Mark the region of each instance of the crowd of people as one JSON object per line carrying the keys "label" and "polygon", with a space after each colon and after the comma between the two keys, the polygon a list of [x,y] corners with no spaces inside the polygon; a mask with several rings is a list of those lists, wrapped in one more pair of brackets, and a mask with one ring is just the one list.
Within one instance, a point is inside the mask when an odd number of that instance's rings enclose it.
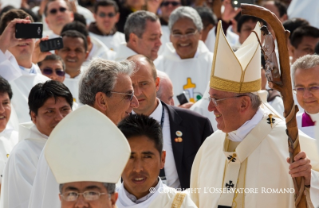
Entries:
{"label": "crowd of people", "polygon": [[[319,25],[318,18],[319,0],[256,0],[255,4],[271,11],[290,33],[284,51],[289,58],[293,100],[299,109],[296,116],[301,151],[290,161],[285,117],[291,117],[281,95],[269,78],[270,66],[280,68],[280,55],[275,33],[270,24],[259,18],[241,14],[241,7],[237,8],[231,0],[98,0],[86,1],[66,0],[18,1],[13,3],[3,0],[0,12],[0,208],[68,208],[75,207],[162,208],[166,207],[187,208],[229,207],[246,208],[291,208],[295,207],[295,179],[300,177],[302,182],[298,197],[304,197],[309,207],[319,207],[319,135],[316,140],[315,127],[319,112]],[[43,36],[39,39],[19,39],[15,37],[17,24],[30,24],[40,21],[43,25]],[[59,49],[43,52],[40,46],[45,41],[60,37],[63,45]]]}

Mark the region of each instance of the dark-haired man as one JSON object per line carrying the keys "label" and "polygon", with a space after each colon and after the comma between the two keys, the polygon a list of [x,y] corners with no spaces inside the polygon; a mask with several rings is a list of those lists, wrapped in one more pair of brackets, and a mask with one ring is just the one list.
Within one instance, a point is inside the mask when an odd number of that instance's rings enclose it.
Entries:
{"label": "dark-haired man", "polygon": [[304,26],[297,28],[291,35],[290,41],[291,45],[292,63],[293,63],[299,58],[305,55],[310,54],[308,55],[314,54],[316,45],[319,41],[319,29],[311,26]]}
{"label": "dark-haired man", "polygon": [[3,184],[1,196],[1,208],[10,207],[24,208],[28,206],[29,199],[39,157],[49,135],[54,128],[65,116],[71,112],[73,103],[73,98],[71,93],[65,85],[56,81],[52,80],[44,83],[39,83],[32,88],[29,97],[29,106],[32,122],[26,123],[20,125],[20,143],[16,145],[11,154],[4,171]]}
{"label": "dark-haired man", "polygon": [[94,17],[96,22],[94,22],[90,24],[88,29],[90,33],[90,36],[94,37],[98,39],[104,43],[110,50],[114,50],[116,52],[120,44],[125,42],[125,37],[123,33],[117,31],[116,28],[116,23],[118,22],[119,18],[120,15],[118,6],[116,2],[112,0],[103,0],[101,1],[97,1],[94,6]]}
{"label": "dark-haired man", "polygon": [[63,83],[63,82],[65,79],[65,64],[61,57],[54,54],[46,56],[44,60],[38,63],[38,65],[43,75],[48,77],[49,78]]}
{"label": "dark-haired man", "polygon": [[78,91],[79,87],[78,84],[81,77],[81,73],[83,70],[82,65],[85,61],[88,55],[88,49],[87,40],[85,36],[80,33],[74,30],[69,30],[62,33],[63,43],[63,48],[55,51],[56,54],[62,58],[66,66],[65,73],[66,71],[66,77],[63,83],[69,88],[73,95],[75,100],[74,101],[78,102]]}
{"label": "dark-haired man", "polygon": [[144,207],[160,208],[179,207],[187,207],[189,208],[197,206],[192,201],[189,196],[184,193],[177,192],[176,190],[165,185],[162,180],[158,176],[160,169],[164,168],[166,152],[163,148],[163,144],[162,129],[158,121],[150,117],[143,115],[131,115],[122,121],[117,125],[127,139],[131,149],[131,156],[122,174],[123,183],[121,185],[119,189],[119,197],[117,203],[117,208]]}
{"label": "dark-haired man", "polygon": [[1,182],[3,175],[4,168],[7,162],[9,154],[10,154],[13,148],[18,142],[18,132],[14,130],[13,126],[11,125],[9,121],[11,116],[11,99],[13,95],[11,87],[7,80],[0,76],[0,195],[1,193]]}
{"label": "dark-haired man", "polygon": [[191,111],[167,105],[156,98],[156,91],[158,90],[159,80],[154,64],[150,59],[142,55],[134,55],[134,56],[127,58],[136,64],[135,71],[131,77],[135,95],[139,102],[139,106],[133,109],[135,113],[149,116],[157,120],[163,128],[163,138],[164,150],[166,150],[166,157],[165,170],[161,172],[160,176],[166,179],[165,183],[170,187],[188,189],[190,185],[190,172],[194,157],[199,148],[206,138],[213,133],[213,130],[209,120]]}
{"label": "dark-haired man", "polygon": [[288,18],[287,12],[287,8],[285,4],[281,2],[276,0],[271,0],[273,1],[268,1],[262,4],[262,6],[274,13],[278,18],[281,22],[283,22],[287,20]]}

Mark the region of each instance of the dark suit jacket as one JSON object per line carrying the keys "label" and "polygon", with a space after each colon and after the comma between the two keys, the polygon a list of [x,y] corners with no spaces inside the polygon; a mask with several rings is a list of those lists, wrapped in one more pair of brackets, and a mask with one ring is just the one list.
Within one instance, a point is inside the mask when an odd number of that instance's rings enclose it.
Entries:
{"label": "dark suit jacket", "polygon": [[[213,130],[210,121],[206,118],[190,110],[180,108],[172,106],[167,105],[162,102],[162,104],[168,112],[169,116],[172,148],[175,160],[176,167],[181,186],[182,189],[190,188],[190,182],[191,168],[196,154],[204,140],[213,133]],[[177,138],[176,131],[182,131],[182,142],[176,142],[174,138]]]}

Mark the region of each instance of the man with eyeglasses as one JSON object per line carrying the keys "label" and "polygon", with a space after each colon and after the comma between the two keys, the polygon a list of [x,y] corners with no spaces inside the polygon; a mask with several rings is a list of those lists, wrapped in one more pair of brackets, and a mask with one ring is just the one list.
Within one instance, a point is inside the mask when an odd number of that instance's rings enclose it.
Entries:
{"label": "man with eyeglasses", "polygon": [[312,138],[315,138],[315,122],[319,120],[318,114],[319,114],[319,55],[306,55],[296,60],[292,66],[292,74],[294,89],[296,93],[297,103],[305,110],[297,113],[297,118],[298,128]]}
{"label": "man with eyeglasses", "polygon": [[[130,147],[125,137],[111,120],[95,109],[89,106],[83,106],[72,113],[67,117],[65,121],[58,125],[49,138],[44,151],[45,158],[54,175],[55,179],[58,183],[55,188],[59,190],[59,196],[51,195],[52,198],[60,198],[60,203],[55,207],[62,208],[86,207],[95,208],[114,208],[118,197],[115,188],[115,184],[120,180],[121,174],[124,169],[130,155]],[[51,205],[41,207],[54,207]],[[94,131],[94,136],[91,135]]]}
{"label": "man with eyeglasses", "polygon": [[169,39],[170,33],[170,31],[168,26],[168,22],[170,14],[177,8],[182,5],[180,0],[163,0],[160,6],[160,13],[159,17],[161,25],[162,33],[161,40],[162,44],[159,50],[158,54],[161,55],[164,51],[166,43],[169,43],[170,41],[170,37]]}
{"label": "man with eyeglasses", "polygon": [[63,83],[65,79],[65,66],[64,62],[61,57],[58,56],[54,54],[46,56],[44,60],[38,63],[38,65],[43,75],[53,80],[55,80]]}
{"label": "man with eyeglasses", "polygon": [[[260,46],[256,34],[260,38],[260,29],[258,25],[238,50],[233,52],[223,32],[221,22],[218,23],[214,57],[212,68],[209,93],[210,97],[209,110],[215,113],[218,130],[208,137],[197,153],[192,167],[191,180],[191,188],[204,190],[204,187],[213,187],[209,193],[201,192],[191,193],[192,198],[196,205],[203,207],[237,207],[280,208],[284,207],[291,208],[295,207],[293,178],[300,177],[304,178],[305,191],[301,194],[305,194],[309,204],[318,200],[314,196],[318,195],[318,182],[319,170],[317,150],[315,141],[304,134],[299,134],[299,140],[301,147],[301,152],[294,157],[294,162],[290,164],[287,142],[286,125],[285,120],[278,116],[268,105],[266,101],[262,102],[260,98],[261,78],[260,68],[261,58]],[[264,192],[268,190],[279,190],[290,189],[292,192]],[[220,188],[217,193],[214,188]]]}
{"label": "man with eyeglasses", "polygon": [[49,1],[45,7],[44,11],[45,17],[45,21],[48,25],[50,31],[45,31],[43,35],[48,35],[50,39],[51,38],[54,38],[59,36],[61,32],[64,25],[73,21],[74,17],[73,16],[73,12],[69,10],[68,3],[64,0],[49,0]]}
{"label": "man with eyeglasses", "polygon": [[128,57],[137,54],[141,54],[153,60],[155,60],[158,56],[158,51],[161,44],[161,38],[160,40],[162,34],[159,19],[155,14],[147,11],[138,11],[133,13],[129,15],[125,24],[124,30],[126,43],[122,43],[119,48],[117,52],[115,60],[119,61],[124,60]]}
{"label": "man with eyeglasses", "polygon": [[[131,114],[133,108],[137,108],[139,104],[135,96],[130,77],[134,69],[134,64],[127,61],[119,62],[109,61],[97,58],[92,61],[87,71],[82,76],[79,86],[80,86],[79,93],[79,99],[82,104],[91,106],[99,111],[109,118],[116,126],[122,119]],[[43,152],[40,156],[36,175],[32,189],[30,199],[29,208],[41,208],[45,207],[56,208],[60,208],[60,201],[58,196],[59,192],[58,184],[53,175],[45,159]]]}
{"label": "man with eyeglasses", "polygon": [[133,109],[134,113],[141,114],[151,117],[157,120],[162,127],[163,139],[163,147],[166,152],[166,161],[164,167],[161,171],[160,176],[162,179],[163,183],[170,187],[185,189],[189,187],[191,167],[195,155],[199,148],[208,136],[212,134],[213,130],[209,121],[207,118],[201,116],[194,112],[168,105],[161,101],[156,96],[156,91],[158,90],[160,79],[157,74],[154,64],[150,59],[142,55],[135,55],[127,59],[136,63],[135,71],[131,77],[135,96],[139,102],[139,106]]}
{"label": "man with eyeglasses", "polygon": [[208,83],[209,79],[213,56],[208,50],[204,43],[200,40],[202,32],[203,26],[201,19],[196,10],[190,7],[182,6],[172,12],[169,18],[170,37],[171,43],[167,43],[165,47],[165,52],[156,59],[155,64],[156,68],[161,71],[166,72],[173,82],[174,95],[177,96],[185,92],[188,102],[184,104],[179,102],[176,97],[174,97],[174,103],[184,108],[190,108],[194,103],[202,98]]}
{"label": "man with eyeglasses", "polygon": [[94,17],[96,22],[94,22],[90,24],[88,29],[90,33],[90,36],[94,37],[100,40],[101,41],[111,50],[117,51],[120,44],[125,42],[125,37],[123,33],[117,31],[116,26],[117,21],[118,23],[119,17],[120,15],[118,6],[116,2],[112,0],[104,0],[100,1],[97,1],[94,6]]}

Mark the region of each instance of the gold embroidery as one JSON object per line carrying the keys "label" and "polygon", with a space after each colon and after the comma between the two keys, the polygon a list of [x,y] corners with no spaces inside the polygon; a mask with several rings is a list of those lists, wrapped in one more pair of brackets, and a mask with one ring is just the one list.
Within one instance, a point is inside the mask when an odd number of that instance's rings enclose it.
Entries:
{"label": "gold embroidery", "polygon": [[219,90],[237,93],[245,93],[260,91],[261,81],[260,79],[254,81],[241,83],[229,80],[227,80],[217,77],[213,76],[211,79],[210,86],[212,88]]}
{"label": "gold embroidery", "polygon": [[185,193],[176,193],[176,194],[172,203],[172,204],[171,208],[180,208],[183,202],[186,195]]}

